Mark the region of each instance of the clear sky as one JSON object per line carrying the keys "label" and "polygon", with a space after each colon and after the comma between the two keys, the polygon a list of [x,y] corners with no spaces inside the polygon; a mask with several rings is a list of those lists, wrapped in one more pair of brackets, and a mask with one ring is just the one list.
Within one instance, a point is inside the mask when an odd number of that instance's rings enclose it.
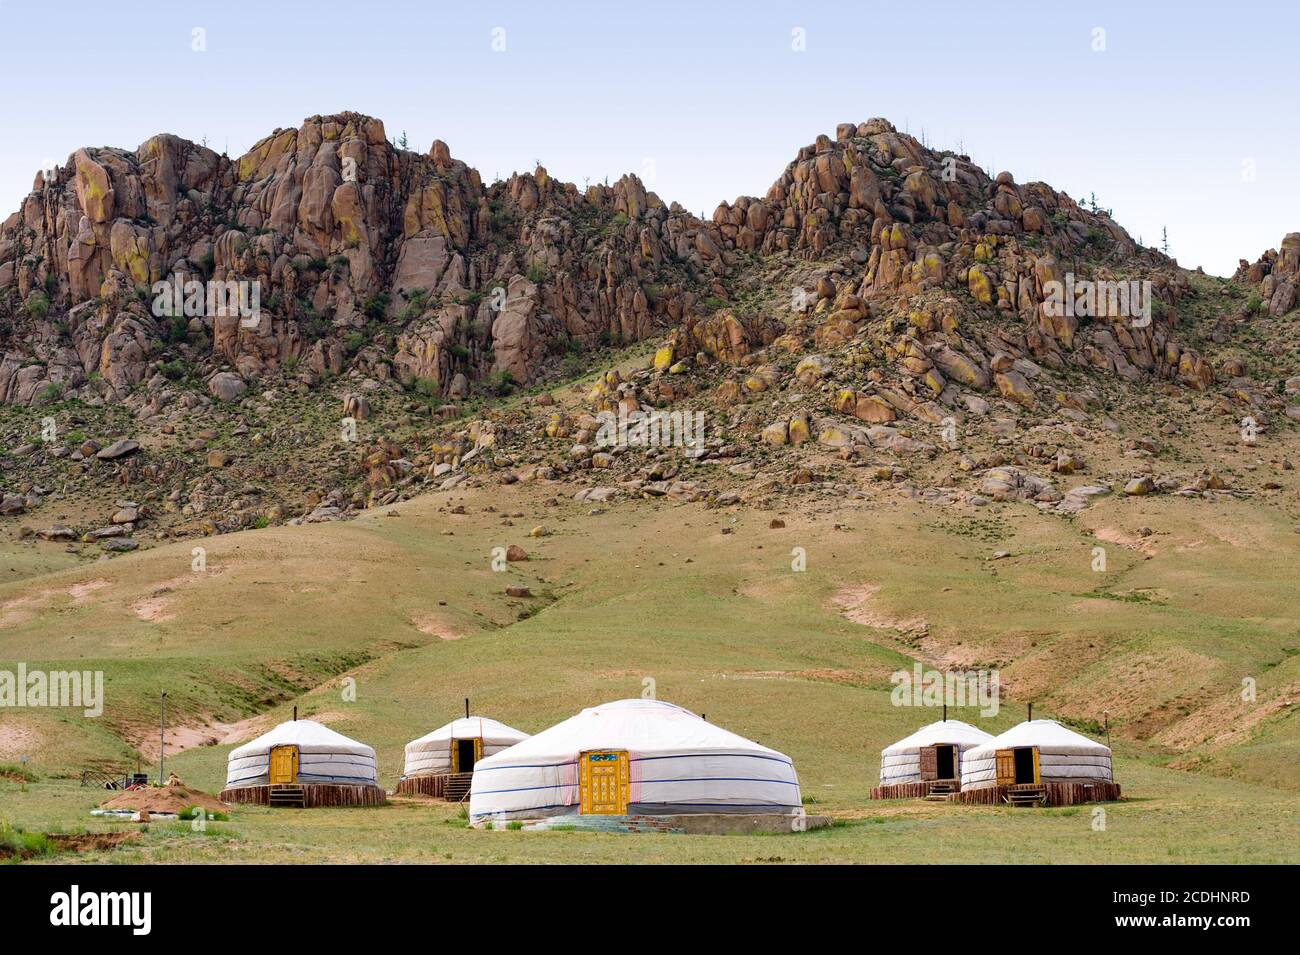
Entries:
{"label": "clear sky", "polygon": [[542,161],[554,176],[580,184],[635,171],[662,197],[703,213],[741,194],[762,195],[799,148],[838,123],[883,116],[937,147],[960,147],[988,169],[1009,169],[1020,182],[1040,178],[1078,198],[1091,194],[1147,245],[1159,245],[1162,227],[1180,263],[1224,275],[1300,228],[1300,136],[1295,76],[1300,34],[1300,3],[1108,2],[737,2],[440,2],[244,0],[100,3],[0,0],[0,218],[17,209],[38,169],[84,145],[135,147],[155,132],[173,132],[236,156],[277,127],[297,126],[306,116],[352,109],[382,118],[391,139],[406,131],[411,147],[423,151],[437,137],[490,181]]}

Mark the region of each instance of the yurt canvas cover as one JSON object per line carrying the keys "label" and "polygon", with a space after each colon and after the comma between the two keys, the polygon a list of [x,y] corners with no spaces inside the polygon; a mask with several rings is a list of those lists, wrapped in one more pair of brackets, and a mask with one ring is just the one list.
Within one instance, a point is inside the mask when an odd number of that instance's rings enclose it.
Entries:
{"label": "yurt canvas cover", "polygon": [[[712,724],[683,708],[662,701],[630,699],[593,707],[477,764],[471,784],[470,821],[551,816],[591,811],[631,814],[754,813],[794,814],[801,809],[801,796],[794,766],[789,757]],[[619,793],[616,806],[587,809],[597,773],[611,773],[612,789]]]}
{"label": "yurt canvas cover", "polygon": [[297,720],[282,723],[263,735],[233,750],[228,757],[227,788],[268,785],[270,781],[270,753],[279,746],[295,746],[297,750],[297,782],[304,783],[355,785],[377,785],[377,766],[374,749],[310,720]]}
{"label": "yurt canvas cover", "polygon": [[[1035,720],[1021,723],[965,754],[962,766],[962,790],[984,788],[1015,781],[1013,752],[1037,747],[1040,782],[1066,783],[1113,782],[1111,751],[1108,747],[1071,730],[1052,720]],[[998,755],[1001,751],[1003,766],[1000,774]]]}
{"label": "yurt canvas cover", "polygon": [[[445,774],[452,771],[452,740],[481,739],[480,761],[528,738],[527,734],[497,721],[482,717],[472,716],[455,720],[407,744],[405,748],[405,776]],[[461,771],[466,771],[466,767],[460,767]]]}
{"label": "yurt canvas cover", "polygon": [[941,744],[950,744],[957,747],[957,771],[959,772],[968,751],[995,738],[991,734],[958,720],[945,720],[932,723],[919,729],[910,735],[881,751],[880,784],[884,786],[918,782],[922,781],[921,750]]}

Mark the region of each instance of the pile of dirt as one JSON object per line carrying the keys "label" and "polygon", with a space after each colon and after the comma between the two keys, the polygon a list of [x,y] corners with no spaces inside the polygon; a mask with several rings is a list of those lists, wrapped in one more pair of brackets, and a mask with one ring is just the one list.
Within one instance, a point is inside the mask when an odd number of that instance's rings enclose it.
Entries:
{"label": "pile of dirt", "polygon": [[100,808],[109,809],[158,812],[163,813],[178,813],[195,806],[211,811],[224,811],[229,807],[210,794],[183,785],[166,787],[149,787],[123,792],[101,803]]}

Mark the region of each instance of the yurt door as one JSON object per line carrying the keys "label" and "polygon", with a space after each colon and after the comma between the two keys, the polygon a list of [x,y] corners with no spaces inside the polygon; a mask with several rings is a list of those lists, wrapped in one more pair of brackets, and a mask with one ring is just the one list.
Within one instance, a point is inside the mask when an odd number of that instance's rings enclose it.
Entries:
{"label": "yurt door", "polygon": [[938,776],[938,747],[931,746],[920,749],[919,760],[920,777],[922,781],[931,781],[940,778],[947,778]]}
{"label": "yurt door", "polygon": [[941,744],[934,747],[935,757],[935,779],[942,780],[950,780],[958,778],[958,774],[956,770],[956,753],[957,747],[953,745]]}
{"label": "yurt door", "polygon": [[996,750],[995,758],[996,762],[996,784],[1000,786],[1011,785],[1016,782],[1015,759],[1015,750],[1009,749]]}
{"label": "yurt door", "polygon": [[271,784],[294,783],[296,779],[298,768],[298,751],[296,746],[288,745],[272,747],[269,757],[269,780]]}
{"label": "yurt door", "polygon": [[997,751],[996,755],[997,785],[1028,784],[1038,784],[1040,780],[1039,755],[1036,747],[1019,747],[1017,748]]}
{"label": "yurt door", "polygon": [[1015,781],[1019,784],[1036,784],[1040,783],[1039,760],[1039,755],[1036,747],[1024,747],[1015,750]]}
{"label": "yurt door", "polygon": [[475,738],[453,739],[452,744],[452,773],[458,773],[472,772],[476,764],[482,757],[482,738]]}
{"label": "yurt door", "polygon": [[624,751],[597,751],[580,754],[580,810],[582,814],[599,814],[624,815],[627,811],[630,790],[628,753]]}

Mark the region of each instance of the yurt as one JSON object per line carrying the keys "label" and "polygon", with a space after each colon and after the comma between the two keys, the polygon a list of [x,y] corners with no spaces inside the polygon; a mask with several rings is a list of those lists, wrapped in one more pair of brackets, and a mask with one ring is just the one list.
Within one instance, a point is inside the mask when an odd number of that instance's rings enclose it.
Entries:
{"label": "yurt", "polygon": [[475,715],[454,720],[407,744],[405,748],[405,767],[397,789],[398,793],[427,795],[458,801],[468,794],[472,774],[478,762],[528,738],[528,734],[492,719]]}
{"label": "yurt", "polygon": [[881,751],[880,786],[872,792],[872,798],[911,798],[944,795],[960,791],[963,759],[970,750],[993,739],[991,734],[958,720],[945,719],[926,725]]}
{"label": "yurt", "polygon": [[966,753],[962,761],[961,802],[997,802],[1060,805],[1119,799],[1119,787],[1113,783],[1111,749],[1051,720],[1030,720],[1019,724]]}
{"label": "yurt", "polygon": [[219,796],[222,801],[300,807],[362,805],[378,805],[384,802],[387,793],[377,785],[377,764],[374,750],[317,722],[294,719],[280,724],[268,732],[232,750],[228,758],[228,774],[226,787]]}
{"label": "yurt", "polygon": [[679,706],[657,700],[625,699],[593,707],[478,763],[471,784],[470,817],[471,824],[561,816],[680,816],[714,814],[750,814],[788,818],[802,814],[800,788],[791,758],[712,724]]}

